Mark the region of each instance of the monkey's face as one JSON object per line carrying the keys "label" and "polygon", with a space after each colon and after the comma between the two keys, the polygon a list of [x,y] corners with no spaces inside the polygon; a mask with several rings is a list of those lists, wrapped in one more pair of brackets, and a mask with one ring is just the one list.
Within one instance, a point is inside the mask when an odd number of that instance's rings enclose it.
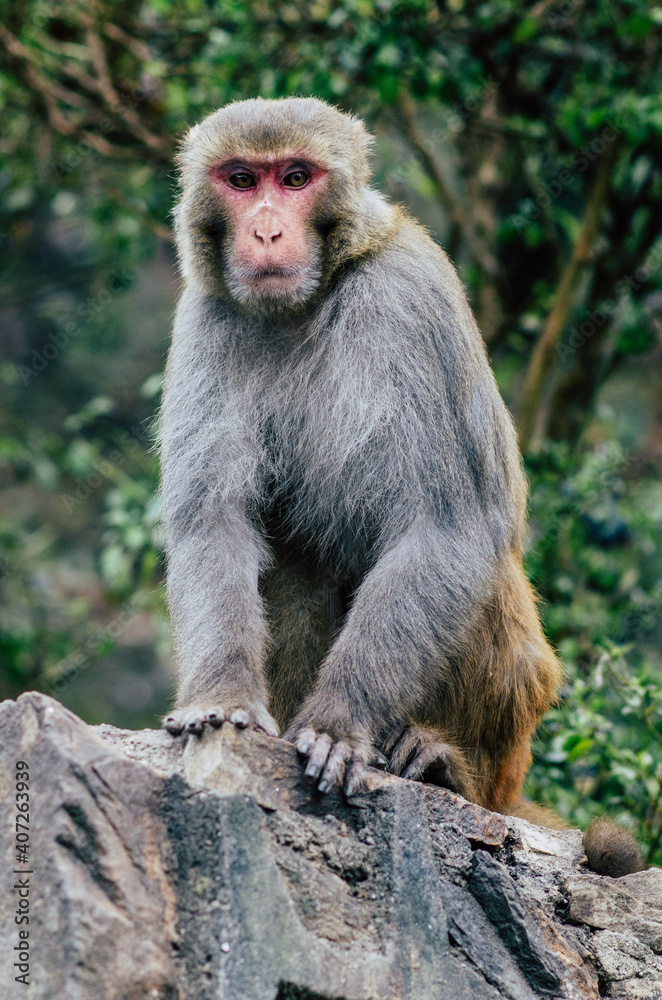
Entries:
{"label": "monkey's face", "polygon": [[316,220],[328,182],[328,172],[323,165],[293,156],[266,154],[256,158],[232,159],[213,166],[209,171],[209,180],[221,215],[225,221],[224,276],[231,295],[245,306],[291,308],[306,302],[317,290],[321,275],[321,238]]}
{"label": "monkey's face", "polygon": [[386,214],[393,214],[383,205],[375,210],[377,196],[369,192],[368,154],[371,142],[361,122],[314,98],[260,99],[231,103],[210,115],[186,134],[178,157],[182,194],[175,212],[175,228],[182,270],[186,281],[205,294],[232,300],[257,316],[272,311],[299,309],[317,302],[349,261],[373,250],[385,238]]}

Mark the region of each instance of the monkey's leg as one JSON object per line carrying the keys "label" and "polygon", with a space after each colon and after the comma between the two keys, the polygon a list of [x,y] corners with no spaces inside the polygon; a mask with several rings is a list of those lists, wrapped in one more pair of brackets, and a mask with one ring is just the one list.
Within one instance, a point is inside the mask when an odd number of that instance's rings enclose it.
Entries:
{"label": "monkey's leg", "polygon": [[321,667],[317,685],[285,735],[308,760],[306,774],[317,781],[320,792],[341,783],[349,796],[361,786],[367,762],[375,755],[375,742],[385,740],[394,729],[402,733],[402,719],[426,719],[429,703],[438,699],[451,683],[450,664],[470,638],[477,615],[477,595],[488,590],[495,567],[488,557],[494,550],[489,538],[480,538],[480,525],[474,525],[470,539],[443,531],[431,518],[421,517],[377,561],[358,588],[344,626]]}
{"label": "monkey's leg", "polygon": [[197,530],[171,541],[169,554],[168,593],[179,663],[179,678],[176,709],[164,717],[163,726],[174,735],[186,732],[199,734],[206,724],[217,728],[227,720],[241,728],[251,726],[270,735],[278,736],[278,726],[267,708],[268,694],[264,665],[266,657],[267,625],[258,588],[259,573],[267,558],[263,540],[245,518],[231,511],[222,519],[215,520],[212,530]]}
{"label": "monkey's leg", "polygon": [[531,761],[530,742],[541,717],[553,702],[561,680],[561,666],[543,634],[532,589],[525,577],[519,558],[511,553],[502,562],[495,577],[492,593],[473,631],[472,640],[456,664],[454,694],[442,708],[443,716],[437,723],[456,734],[460,746],[470,748],[470,763],[475,774],[477,790],[476,801],[487,808],[511,815],[519,809],[522,786]]}
{"label": "monkey's leg", "polygon": [[473,774],[465,754],[450,742],[445,733],[428,725],[408,724],[400,734],[394,731],[382,747],[388,758],[388,770],[392,773],[411,780],[419,780],[447,788],[470,800],[476,800],[476,788]]}
{"label": "monkey's leg", "polygon": [[321,663],[331,643],[334,614],[328,598],[328,588],[315,572],[307,571],[304,567],[286,564],[278,566],[267,573],[260,587],[264,601],[270,630],[270,638],[267,671],[270,693],[269,707],[280,727],[285,728],[312,689]]}

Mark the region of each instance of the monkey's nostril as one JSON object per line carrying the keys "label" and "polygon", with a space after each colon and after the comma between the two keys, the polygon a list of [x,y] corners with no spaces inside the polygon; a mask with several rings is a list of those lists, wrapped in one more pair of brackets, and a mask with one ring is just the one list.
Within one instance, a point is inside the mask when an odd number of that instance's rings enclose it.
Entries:
{"label": "monkey's nostril", "polygon": [[268,230],[261,232],[255,229],[254,234],[257,240],[262,244],[270,245],[282,235],[281,231],[269,234]]}

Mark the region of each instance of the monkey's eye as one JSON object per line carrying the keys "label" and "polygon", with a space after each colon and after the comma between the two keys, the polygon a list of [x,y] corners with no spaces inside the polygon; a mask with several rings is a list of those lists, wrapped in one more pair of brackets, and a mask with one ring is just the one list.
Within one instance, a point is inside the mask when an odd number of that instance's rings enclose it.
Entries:
{"label": "monkey's eye", "polygon": [[241,189],[247,189],[256,186],[256,182],[254,177],[250,173],[238,172],[231,175],[228,179],[230,184],[236,188]]}
{"label": "monkey's eye", "polygon": [[307,183],[311,176],[304,171],[300,170],[296,170],[284,176],[282,182],[283,185],[295,188],[301,188]]}

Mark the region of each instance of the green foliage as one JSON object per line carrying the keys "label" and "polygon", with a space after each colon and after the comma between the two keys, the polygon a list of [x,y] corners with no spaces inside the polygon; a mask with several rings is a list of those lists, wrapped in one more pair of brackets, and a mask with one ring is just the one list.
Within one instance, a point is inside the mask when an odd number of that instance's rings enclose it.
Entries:
{"label": "green foliage", "polygon": [[548,715],[538,735],[534,765],[527,781],[527,794],[584,827],[593,816],[608,811],[631,828],[655,864],[662,860],[662,672],[656,650],[659,640],[662,587],[659,571],[659,540],[662,528],[662,491],[659,483],[646,485],[626,480],[627,468],[622,451],[612,440],[587,454],[578,469],[566,446],[552,447],[539,456],[532,469],[531,523],[534,534],[527,568],[543,598],[543,614],[548,633],[557,646],[568,673],[560,705]]}
{"label": "green foliage", "polygon": [[645,667],[634,670],[630,662],[632,647],[620,647],[607,642],[609,648],[602,653],[594,666],[581,668],[572,658],[573,643],[561,644],[561,650],[567,670],[567,686],[561,706],[549,714],[538,738],[535,763],[527,780],[527,793],[535,800],[550,806],[566,819],[585,827],[594,816],[608,812],[638,837],[648,861],[659,865],[662,858],[662,694],[659,675],[655,676]]}
{"label": "green foliage", "polygon": [[[11,436],[0,440],[0,469],[11,470],[24,487],[31,485],[56,500],[61,512],[59,531],[38,525],[35,519],[0,522],[0,661],[2,665],[1,689],[5,697],[36,685],[56,693],[69,676],[108,653],[114,645],[119,606],[122,620],[139,611],[162,614],[161,567],[161,544],[158,530],[157,461],[145,448],[145,440],[132,435],[107,419],[113,408],[109,399],[97,398],[65,421],[63,436],[34,434],[26,444]],[[90,516],[107,525],[98,547],[98,580],[91,572],[80,574],[89,591],[87,598],[79,593],[75,582],[62,579],[62,563],[57,550],[67,545],[68,535],[78,533]],[[107,609],[98,617],[93,610],[104,589]]]}

